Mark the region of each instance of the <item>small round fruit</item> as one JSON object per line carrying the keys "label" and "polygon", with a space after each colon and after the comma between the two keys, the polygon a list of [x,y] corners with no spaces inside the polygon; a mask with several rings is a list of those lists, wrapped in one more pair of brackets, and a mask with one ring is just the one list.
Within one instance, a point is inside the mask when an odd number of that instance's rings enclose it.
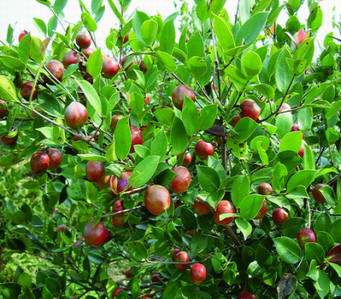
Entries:
{"label": "small round fruit", "polygon": [[311,243],[315,243],[317,239],[316,236],[315,232],[312,229],[308,228],[303,228],[297,233],[296,237],[301,247],[304,247],[304,244],[309,242]]}
{"label": "small round fruit", "polygon": [[230,201],[226,200],[223,200],[218,203],[218,204],[215,211],[214,216],[215,223],[221,225],[226,225],[235,219],[233,218],[235,217],[228,217],[221,220],[220,221],[220,216],[224,214],[231,214],[235,213],[235,210],[233,206]]}
{"label": "small round fruit", "polygon": [[88,113],[86,107],[80,103],[75,101],[70,103],[67,107],[65,111],[65,119],[66,123],[70,128],[77,129],[81,127],[87,122],[88,118]]}
{"label": "small round fruit", "polygon": [[86,32],[79,32],[76,38],[76,42],[78,46],[82,49],[89,48],[91,44],[91,39],[90,35]]}
{"label": "small round fruit", "polygon": [[181,251],[176,254],[175,253],[174,260],[176,262],[178,262],[178,264],[175,264],[176,268],[180,270],[181,271],[185,271],[189,263],[189,257],[186,251]]}
{"label": "small round fruit", "polygon": [[66,69],[69,65],[75,64],[79,63],[77,62],[79,61],[77,52],[76,52],[72,50],[68,52],[67,52],[64,57],[63,60],[63,64]]}
{"label": "small round fruit", "polygon": [[191,281],[196,284],[200,284],[206,280],[207,276],[207,272],[206,268],[203,264],[199,263],[194,263],[191,267]]}
{"label": "small round fruit", "polygon": [[185,85],[180,85],[173,91],[172,95],[172,99],[174,104],[177,108],[181,110],[183,106],[183,104],[185,97],[189,98],[190,100],[195,101],[196,97],[194,91],[187,86]]}
{"label": "small round fruit", "polygon": [[14,130],[15,131],[11,131],[6,135],[2,135],[0,139],[3,144],[11,146],[17,145],[16,144],[18,137],[18,132]]}
{"label": "small round fruit", "polygon": [[146,65],[142,59],[139,64],[139,70],[143,72],[144,73],[146,73],[148,70]]}
{"label": "small round fruit", "polygon": [[124,289],[120,287],[117,287],[112,293],[112,297],[118,297]]}
{"label": "small round fruit", "polygon": [[328,260],[333,263],[335,263],[341,265],[341,244],[337,244],[329,250],[327,254]]}
{"label": "small round fruit", "polygon": [[50,161],[49,166],[49,168],[55,169],[59,167],[62,161],[62,154],[59,149],[53,148],[49,148],[47,151],[47,153],[49,157]]}
{"label": "small round fruit", "polygon": [[94,51],[94,49],[90,48],[84,48],[86,49],[82,49],[82,53],[84,54],[86,58],[89,58],[90,56]]}
{"label": "small round fruit", "polygon": [[170,207],[171,201],[169,191],[164,187],[160,185],[152,185],[147,188],[144,199],[144,203],[146,208],[151,214],[156,215],[160,215]]}
{"label": "small round fruit", "polygon": [[302,145],[299,150],[298,153],[298,155],[302,157],[303,159],[304,155],[305,150],[303,145]]}
{"label": "small round fruit", "polygon": [[183,157],[183,164],[186,168],[187,167],[191,164],[192,160],[192,156],[191,153],[187,152],[186,152]]}
{"label": "small round fruit", "polygon": [[134,146],[138,144],[143,144],[143,137],[141,129],[137,127],[133,126],[131,126],[131,152],[135,151],[134,150]]}
{"label": "small round fruit", "polygon": [[258,193],[264,195],[269,195],[271,194],[273,190],[271,185],[268,183],[264,182],[260,184],[259,183],[258,189]]}
{"label": "small round fruit", "polygon": [[36,85],[34,88],[34,82],[30,81],[29,81],[22,83],[20,90],[21,95],[24,99],[29,100],[31,96],[31,99],[35,99],[36,98],[38,93],[38,89]]}
{"label": "small round fruit", "polygon": [[256,295],[253,294],[247,291],[243,291],[239,293],[237,298],[240,299],[255,299],[257,298]]}
{"label": "small round fruit", "polygon": [[291,106],[289,104],[285,103],[283,103],[280,107],[279,112],[286,113],[291,112]]}
{"label": "small round fruit", "polygon": [[146,95],[144,100],[144,104],[147,105],[149,105],[151,102],[151,96],[150,95]]}
{"label": "small round fruit", "polygon": [[300,131],[300,127],[298,123],[294,123],[291,128],[291,131]]}
{"label": "small round fruit", "polygon": [[84,231],[84,236],[85,242],[89,245],[96,247],[100,246],[106,242],[109,238],[109,232],[106,228],[102,223],[94,224],[95,223],[90,223],[85,226]]}
{"label": "small round fruit", "polygon": [[263,219],[266,214],[268,210],[268,205],[266,200],[263,200],[262,203],[261,207],[258,213],[255,218],[258,219]]}
{"label": "small round fruit", "polygon": [[205,202],[202,200],[198,198],[195,202],[192,207],[195,212],[196,213],[201,216],[208,215],[210,213],[211,209],[209,205]]}
{"label": "small round fruit", "polygon": [[61,81],[64,75],[64,66],[60,61],[56,60],[51,60],[46,66],[48,71],[52,77],[56,80]]}
{"label": "small round fruit", "polygon": [[114,130],[115,129],[117,124],[119,120],[123,118],[123,116],[121,115],[113,115],[112,117],[111,124],[111,128]]}
{"label": "small round fruit", "polygon": [[300,29],[295,36],[295,41],[297,46],[301,44],[306,38],[308,35],[307,31],[306,33],[304,29]]}
{"label": "small round fruit", "polygon": [[182,193],[187,191],[191,183],[192,179],[191,175],[187,168],[183,166],[178,166],[173,168],[173,172],[175,173],[175,178],[172,180],[171,185],[171,189],[176,193]]}
{"label": "small round fruit", "polygon": [[112,219],[112,225],[115,226],[123,226],[125,221],[124,221],[125,219],[124,214],[122,211],[124,210],[123,203],[121,200],[116,200],[113,205],[112,212],[115,213],[121,212],[123,213],[118,214],[113,216]]}
{"label": "small round fruit", "polygon": [[99,161],[88,161],[86,166],[86,170],[87,178],[91,181],[96,182],[100,180],[105,174],[105,170],[103,162]]}
{"label": "small round fruit", "polygon": [[273,210],[272,217],[273,221],[277,224],[282,224],[286,222],[288,220],[289,216],[286,210],[282,208],[276,208]]}
{"label": "small round fruit", "polygon": [[8,111],[6,101],[0,99],[0,118],[2,118],[8,115]]}
{"label": "small round fruit", "polygon": [[31,168],[33,174],[39,174],[45,172],[49,167],[50,163],[50,159],[47,153],[43,151],[39,151],[32,154],[30,162]]}
{"label": "small round fruit", "polygon": [[20,33],[18,37],[19,43],[25,36],[30,34],[28,31],[24,30],[21,32]]}
{"label": "small round fruit", "polygon": [[321,183],[317,184],[311,189],[311,193],[313,197],[317,203],[323,203],[325,202],[325,198],[321,191],[319,190],[325,186],[324,184],[319,184]]}
{"label": "small round fruit", "polygon": [[108,57],[104,59],[102,69],[102,73],[105,78],[111,78],[115,76],[118,72],[120,70],[120,66],[119,63]]}
{"label": "small round fruit", "polygon": [[202,140],[201,140],[199,141],[198,141],[195,147],[195,151],[196,155],[197,155],[203,159],[207,159],[208,156],[212,156],[214,153],[214,146],[210,143],[206,142]]}
{"label": "small round fruit", "polygon": [[258,122],[260,114],[261,110],[260,108],[255,101],[251,100],[245,100],[240,104],[241,110],[241,116],[244,117],[248,117]]}

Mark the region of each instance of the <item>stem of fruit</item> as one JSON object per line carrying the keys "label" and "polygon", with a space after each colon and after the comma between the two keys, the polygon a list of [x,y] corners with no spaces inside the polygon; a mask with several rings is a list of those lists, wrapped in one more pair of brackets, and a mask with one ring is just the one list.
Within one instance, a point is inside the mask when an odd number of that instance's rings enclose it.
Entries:
{"label": "stem of fruit", "polygon": [[306,205],[307,203],[308,217],[308,228],[312,227],[311,226],[311,212],[309,199],[307,199]]}

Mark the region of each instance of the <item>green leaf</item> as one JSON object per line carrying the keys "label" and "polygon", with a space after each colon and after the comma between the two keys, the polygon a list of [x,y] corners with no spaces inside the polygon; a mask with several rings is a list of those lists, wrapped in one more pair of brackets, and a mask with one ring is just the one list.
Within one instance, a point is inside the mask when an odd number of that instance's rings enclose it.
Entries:
{"label": "green leaf", "polygon": [[217,252],[212,256],[211,261],[212,265],[215,272],[218,273],[222,272],[226,267],[228,263],[228,261],[226,257],[220,252]]}
{"label": "green leaf", "polygon": [[33,18],[34,22],[36,25],[45,36],[47,32],[47,27],[44,21],[38,18]]}
{"label": "green leaf", "polygon": [[211,12],[216,14],[221,12],[224,7],[226,0],[212,0],[210,3],[210,10]]}
{"label": "green leaf", "polygon": [[288,173],[287,169],[283,163],[277,162],[275,166],[274,167],[272,179],[272,185],[275,191],[279,192],[283,189],[284,185],[285,179]]}
{"label": "green leaf", "polygon": [[313,121],[313,112],[312,108],[308,107],[306,108],[300,109],[297,114],[298,123],[301,129],[304,130],[308,130],[312,127]]}
{"label": "green leaf", "polygon": [[174,110],[168,107],[164,107],[166,108],[160,108],[155,111],[155,116],[159,122],[165,124],[165,125],[169,125],[173,123],[174,115]]}
{"label": "green leaf", "polygon": [[212,22],[214,34],[216,35],[218,41],[218,45],[223,49],[221,50],[225,51],[235,47],[235,43],[233,35],[230,27],[224,19],[216,15],[213,15],[213,22]]}
{"label": "green leaf", "polygon": [[185,128],[182,121],[179,118],[175,117],[173,121],[171,132],[170,142],[172,146],[172,153],[175,155],[179,154],[184,152],[188,145],[188,141],[189,141]]}
{"label": "green leaf", "polygon": [[316,6],[311,12],[308,19],[308,25],[312,31],[317,31],[320,27],[322,24],[323,18],[323,14],[321,9],[320,6]]}
{"label": "green leaf", "polygon": [[240,230],[244,237],[244,240],[246,240],[248,236],[252,233],[252,225],[245,219],[240,217],[235,219],[235,222],[239,230]]}
{"label": "green leaf", "polygon": [[200,57],[204,57],[205,56],[205,52],[204,45],[201,34],[198,32],[194,32],[196,33],[192,34],[187,43],[187,49],[188,57],[190,58],[196,56]]}
{"label": "green leaf", "polygon": [[160,158],[161,157],[156,155],[152,155],[145,158],[140,162],[136,165],[129,180],[129,184],[134,188],[137,188],[142,186],[145,184],[151,179],[155,172],[159,163]]}
{"label": "green leaf", "polygon": [[214,192],[218,190],[220,186],[220,180],[219,176],[216,171],[212,168],[205,166],[198,165],[196,168],[197,168],[197,172],[199,183],[202,189],[208,192]]}
{"label": "green leaf", "polygon": [[242,117],[244,118],[240,119],[234,129],[234,131],[238,134],[237,138],[239,142],[240,143],[241,143],[247,140],[253,133],[256,130],[257,124],[254,120],[248,117]]}
{"label": "green leaf", "polygon": [[204,130],[211,128],[214,124],[217,116],[218,110],[218,108],[216,104],[206,105],[202,110],[201,109],[199,121],[200,125],[199,124],[199,129]]}
{"label": "green leaf", "polygon": [[103,59],[102,54],[100,49],[97,49],[91,54],[87,61],[86,66],[87,71],[91,76],[95,78],[100,75],[102,69]]}
{"label": "green leaf", "polygon": [[341,266],[335,263],[333,263],[329,262],[328,264],[334,269],[337,274],[340,279],[341,277]]}
{"label": "green leaf", "polygon": [[125,21],[122,15],[117,7],[114,2],[114,0],[108,0],[109,5],[111,9],[116,16],[120,22],[121,24],[125,24]]}
{"label": "green leaf", "polygon": [[240,216],[248,220],[253,219],[258,213],[261,207],[264,197],[263,195],[255,194],[251,194],[247,196],[242,198],[242,199],[239,203],[240,212]]}
{"label": "green leaf", "polygon": [[331,283],[329,278],[327,274],[324,272],[320,270],[318,270],[318,277],[314,284],[314,286],[320,298],[324,298],[329,292]]}
{"label": "green leaf", "polygon": [[236,39],[238,44],[242,44],[243,42],[247,44],[249,44],[255,41],[257,37],[264,28],[269,13],[267,12],[259,12],[255,14],[244,23],[238,31]]}
{"label": "green leaf", "polygon": [[277,58],[275,68],[275,76],[276,84],[279,90],[283,93],[285,93],[289,87],[293,79],[294,75],[293,68],[293,64],[291,58],[291,56],[289,50],[285,47],[283,47],[280,51]]}
{"label": "green leaf", "polygon": [[241,58],[241,65],[242,71],[246,77],[251,78],[259,74],[262,68],[262,61],[259,55],[255,52],[251,50],[248,51],[243,53],[242,57]]}
{"label": "green leaf", "polygon": [[298,152],[301,146],[302,142],[302,132],[298,131],[294,131],[296,132],[290,132],[283,136],[283,137],[280,142],[279,148],[279,152],[290,151],[292,151],[296,153]]}
{"label": "green leaf", "polygon": [[192,136],[199,126],[199,116],[195,105],[193,101],[187,98],[184,99],[184,104],[181,115],[182,117],[182,121],[185,127],[188,136]]}
{"label": "green leaf", "polygon": [[15,71],[22,70],[26,67],[25,66],[21,60],[11,56],[0,56],[0,63],[1,63],[6,67],[10,69],[12,70],[10,71]]}
{"label": "green leaf", "polygon": [[301,185],[305,187],[308,187],[313,181],[314,180],[316,171],[314,170],[302,170],[294,173],[289,179],[287,185],[287,190],[289,193],[293,191],[297,187]]}
{"label": "green leaf", "polygon": [[48,36],[51,37],[54,35],[57,27],[57,20],[56,16],[52,16],[49,20],[48,22],[47,29]]}
{"label": "green leaf", "polygon": [[315,159],[314,154],[311,148],[311,147],[306,144],[304,146],[304,155],[303,159],[304,163],[304,169],[307,170],[314,170],[316,169],[315,164]]}
{"label": "green leaf", "polygon": [[8,101],[18,101],[18,97],[17,96],[15,87],[12,81],[7,78],[6,76],[2,75],[0,75],[0,98],[5,100]]}
{"label": "green leaf", "polygon": [[144,21],[141,28],[141,35],[144,42],[148,45],[152,44],[153,41],[155,41],[158,30],[158,24],[155,20],[151,19],[147,19],[149,20]]}
{"label": "green leaf", "polygon": [[62,12],[66,5],[68,1],[69,0],[56,0],[53,6],[54,12],[58,15]]}
{"label": "green leaf", "polygon": [[6,40],[8,44],[12,45],[13,41],[13,34],[14,30],[12,26],[9,24],[7,29]]}
{"label": "green leaf", "polygon": [[77,84],[79,85],[83,92],[86,98],[89,103],[100,116],[102,115],[102,104],[100,99],[95,89],[88,81],[84,80],[76,80]]}
{"label": "green leaf", "polygon": [[301,250],[297,242],[297,241],[287,237],[279,237],[274,239],[273,239],[276,249],[279,255],[283,261],[290,264],[294,264],[298,262],[300,260]]}
{"label": "green leaf", "polygon": [[131,146],[131,133],[129,125],[129,120],[127,117],[119,120],[116,126],[114,134],[115,148],[115,152],[117,156],[118,159],[124,159],[128,156]]}
{"label": "green leaf", "polygon": [[43,60],[44,54],[44,47],[42,41],[38,38],[31,36],[30,39],[31,39],[30,44],[30,57],[37,62],[41,62]]}
{"label": "green leaf", "polygon": [[90,32],[93,32],[97,30],[97,24],[96,22],[91,16],[88,12],[84,11],[81,15],[81,18],[84,25]]}
{"label": "green leaf", "polygon": [[336,243],[341,243],[341,229],[340,231],[341,223],[341,219],[336,219],[332,224],[330,228],[330,232],[334,239]]}
{"label": "green leaf", "polygon": [[168,71],[173,72],[174,72],[176,68],[176,64],[175,60],[173,56],[166,52],[161,51],[157,51],[157,55],[160,60]]}
{"label": "green leaf", "polygon": [[233,202],[233,203],[236,207],[240,207],[240,204],[243,200],[250,192],[250,180],[248,176],[244,176],[240,175],[241,176],[236,176],[233,181],[231,193],[231,198]]}
{"label": "green leaf", "polygon": [[285,113],[282,113],[276,116],[276,125],[277,129],[276,133],[277,133],[279,137],[283,137],[286,133],[290,132],[293,124],[293,118],[291,113],[289,112]]}
{"label": "green leaf", "polygon": [[175,43],[176,34],[174,24],[174,18],[169,18],[164,24],[161,31],[159,40],[160,42],[160,50],[164,52],[166,52],[170,54],[174,51],[173,50]]}
{"label": "green leaf", "polygon": [[167,142],[167,137],[164,131],[162,130],[160,130],[155,136],[151,143],[151,154],[153,155],[157,155],[161,157],[162,157],[166,154],[167,150],[168,140]]}
{"label": "green leaf", "polygon": [[322,263],[325,257],[325,253],[323,248],[320,244],[316,243],[312,243],[308,242],[309,243],[305,243],[305,258],[309,261],[313,259],[316,260],[319,264]]}

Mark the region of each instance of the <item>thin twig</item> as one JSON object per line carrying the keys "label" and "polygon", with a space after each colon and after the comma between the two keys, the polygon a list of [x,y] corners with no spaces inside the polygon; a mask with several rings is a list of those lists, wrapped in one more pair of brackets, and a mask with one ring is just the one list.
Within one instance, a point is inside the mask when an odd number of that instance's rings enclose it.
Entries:
{"label": "thin twig", "polygon": [[110,217],[123,214],[131,211],[137,210],[143,207],[144,206],[140,205],[133,208],[125,209],[124,210],[112,213],[109,213],[102,215],[102,218]]}

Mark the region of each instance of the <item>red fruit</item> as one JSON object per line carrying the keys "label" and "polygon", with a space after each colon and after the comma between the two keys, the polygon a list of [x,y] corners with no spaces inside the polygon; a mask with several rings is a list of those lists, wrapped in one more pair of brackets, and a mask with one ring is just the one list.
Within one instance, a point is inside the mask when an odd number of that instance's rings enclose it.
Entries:
{"label": "red fruit", "polygon": [[188,87],[184,85],[180,85],[173,91],[172,95],[172,99],[174,104],[177,108],[181,110],[183,106],[183,104],[185,97],[189,98],[190,100],[195,101],[196,97],[194,91]]}
{"label": "red fruit", "polygon": [[176,176],[175,177],[171,183],[171,189],[176,193],[182,193],[187,191],[191,183],[192,179],[191,175],[187,168],[183,166],[178,166],[173,168],[173,172],[174,172]]}
{"label": "red fruit", "polygon": [[94,49],[90,48],[84,48],[86,49],[82,49],[82,53],[84,54],[86,58],[89,58],[90,56],[94,51]]}
{"label": "red fruit", "polygon": [[160,273],[152,273],[151,280],[153,283],[158,283],[162,281]]}
{"label": "red fruit", "polygon": [[108,57],[104,59],[102,69],[102,73],[105,78],[111,78],[115,76],[118,72],[120,70],[120,66],[119,63]]}
{"label": "red fruit", "polygon": [[51,60],[46,66],[48,71],[52,77],[56,80],[61,81],[63,77],[64,73],[64,66],[60,61],[56,60]]}
{"label": "red fruit", "polygon": [[298,123],[294,123],[292,126],[291,131],[300,131],[300,127]]}
{"label": "red fruit", "polygon": [[285,223],[288,219],[289,216],[286,210],[282,208],[276,208],[273,210],[272,217],[273,221],[277,224],[281,224]]}
{"label": "red fruit", "polygon": [[183,164],[186,168],[187,167],[191,164],[192,160],[192,155],[188,152],[187,151],[184,155],[183,160]]}
{"label": "red fruit", "polygon": [[262,205],[256,217],[254,218],[259,219],[263,219],[266,214],[268,210],[268,205],[266,200],[263,200]]}
{"label": "red fruit", "polygon": [[133,126],[131,126],[131,152],[135,151],[134,150],[134,145],[141,144],[143,144],[143,138],[141,129],[137,127]]}
{"label": "red fruit", "polygon": [[[35,88],[34,86],[34,82],[30,81],[26,81],[28,82],[24,82],[21,86],[20,92],[22,97],[25,99],[29,100],[30,98],[35,99],[37,96],[38,90],[37,85]],[[31,95],[32,93],[32,97]]]}
{"label": "red fruit", "polygon": [[28,31],[24,30],[21,32],[20,33],[18,37],[19,43],[25,36],[30,34]]}
{"label": "red fruit", "polygon": [[121,115],[113,115],[112,117],[111,124],[111,128],[114,130],[115,129],[117,124],[119,120],[123,118],[123,116]]}
{"label": "red fruit", "polygon": [[103,162],[97,161],[88,161],[87,163],[86,170],[87,178],[91,181],[96,182],[100,180],[105,174],[105,170]]}
{"label": "red fruit", "polygon": [[8,115],[8,113],[6,101],[0,99],[0,118],[2,118]]}
{"label": "red fruit", "polygon": [[65,224],[60,224],[62,225],[58,225],[56,229],[57,232],[65,232],[65,231],[67,228]]}
{"label": "red fruit", "polygon": [[43,151],[38,151],[34,153],[33,153],[31,157],[31,161],[30,161],[32,173],[35,174],[39,174],[46,171],[49,167],[50,163],[50,159],[47,153]]}
{"label": "red fruit", "polygon": [[67,52],[64,57],[63,60],[63,64],[66,69],[69,65],[73,64],[77,64],[79,60],[78,61],[78,56],[77,52],[76,52],[72,50],[68,52]]}
{"label": "red fruit", "polygon": [[238,115],[234,116],[231,120],[231,124],[234,128],[236,126],[239,121],[240,121],[241,117],[240,115]]}
{"label": "red fruit", "polygon": [[207,272],[206,268],[203,264],[199,263],[194,263],[191,267],[191,279],[193,283],[198,284],[199,284],[205,281],[207,276]]}
{"label": "red fruit", "polygon": [[151,102],[151,96],[150,95],[146,95],[144,101],[145,105],[149,105]]}
{"label": "red fruit", "polygon": [[248,117],[258,122],[260,114],[261,110],[260,108],[255,101],[251,100],[245,100],[240,104],[241,110],[241,116],[244,117]]}
{"label": "red fruit", "polygon": [[65,119],[66,123],[70,128],[77,129],[81,127],[87,122],[88,118],[88,113],[86,107],[80,103],[75,101],[70,103],[67,107],[65,111]]}
{"label": "red fruit", "polygon": [[175,264],[176,268],[180,270],[181,271],[185,271],[189,263],[189,257],[186,251],[180,251],[174,256],[174,260],[175,262],[179,262],[179,264]]}
{"label": "red fruit", "polygon": [[279,112],[286,113],[291,112],[291,106],[289,104],[285,103],[283,103],[280,107]]}
{"label": "red fruit", "polygon": [[58,149],[54,148],[49,148],[47,151],[47,153],[49,157],[50,160],[49,167],[50,168],[54,169],[59,167],[62,161],[62,154]]}
{"label": "red fruit", "polygon": [[90,35],[86,32],[79,32],[76,38],[76,42],[78,46],[82,49],[84,49],[90,47],[91,43],[91,39]]}
{"label": "red fruit", "polygon": [[301,247],[304,247],[304,244],[308,242],[315,243],[317,239],[315,233],[312,229],[308,228],[303,228],[297,233],[296,237]]}
{"label": "red fruit", "polygon": [[233,206],[230,201],[226,200],[223,200],[218,203],[218,204],[215,211],[214,216],[215,223],[221,225],[225,225],[229,223],[234,220],[234,219],[233,215],[232,217],[225,218],[222,220],[220,220],[220,215],[225,214],[230,214],[235,213],[235,210]]}
{"label": "red fruit", "polygon": [[295,41],[297,46],[301,44],[305,39],[308,35],[307,31],[306,33],[304,29],[300,29],[295,36]]}
{"label": "red fruit", "polygon": [[164,187],[160,185],[152,185],[147,188],[145,195],[144,202],[146,208],[151,214],[156,215],[160,215],[170,207],[171,201],[169,191]]}
{"label": "red fruit", "polygon": [[325,186],[324,184],[316,184],[311,190],[312,195],[316,202],[319,203],[323,203],[325,202],[325,198],[321,191],[319,190]]}
{"label": "red fruit", "polygon": [[[115,226],[123,226],[125,221],[124,213],[119,213],[121,214],[114,215],[112,218],[112,225]],[[114,204],[112,209],[113,213],[115,213],[120,212],[124,210],[123,203],[121,200],[116,200]]]}
{"label": "red fruit", "polygon": [[112,293],[112,297],[118,297],[120,294],[124,289],[120,287],[117,287]]}
{"label": "red fruit", "polygon": [[147,67],[144,62],[143,59],[141,62],[140,60],[139,66],[139,70],[143,72],[144,73],[146,73],[148,69],[147,68]]}
{"label": "red fruit", "polygon": [[335,263],[341,265],[341,244],[337,244],[329,250],[327,254],[328,260],[333,263]]}
{"label": "red fruit", "polygon": [[196,155],[197,155],[203,159],[205,159],[209,156],[213,155],[214,153],[214,146],[210,143],[206,142],[202,140],[201,140],[199,141],[198,141],[195,147],[195,151]]}
{"label": "red fruit", "polygon": [[256,299],[256,295],[253,294],[247,291],[243,291],[238,294],[238,299]]}
{"label": "red fruit", "polygon": [[11,131],[6,135],[1,136],[1,142],[2,142],[7,145],[11,146],[16,144],[18,137],[18,132],[16,131]]}
{"label": "red fruit", "polygon": [[210,206],[205,202],[202,200],[198,198],[193,205],[193,209],[197,214],[201,216],[209,214],[211,210]]}
{"label": "red fruit", "polygon": [[106,242],[109,238],[109,232],[106,228],[102,223],[94,224],[95,223],[90,223],[85,226],[84,231],[84,236],[85,242],[89,245],[96,247],[100,246]]}
{"label": "red fruit", "polygon": [[261,183],[258,187],[258,193],[263,195],[267,195],[271,194],[273,190],[272,191],[272,186],[268,183],[265,182]]}
{"label": "red fruit", "polygon": [[299,150],[298,153],[298,155],[302,157],[303,159],[304,155],[304,151],[305,153],[304,146],[302,145]]}

